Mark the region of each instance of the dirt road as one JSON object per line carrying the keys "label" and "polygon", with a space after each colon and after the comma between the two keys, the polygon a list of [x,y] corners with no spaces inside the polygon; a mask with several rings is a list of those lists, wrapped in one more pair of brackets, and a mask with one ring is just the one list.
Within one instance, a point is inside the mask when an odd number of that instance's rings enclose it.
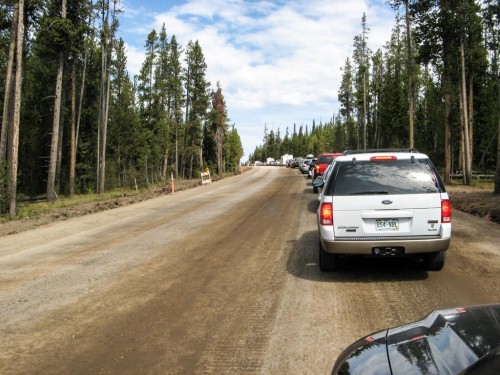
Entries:
{"label": "dirt road", "polygon": [[453,213],[454,236],[444,271],[425,273],[412,261],[362,261],[334,274],[322,274],[317,267],[316,198],[308,181],[295,170],[276,167],[263,167],[215,183],[140,203],[66,221],[0,239],[0,374],[327,374],[338,353],[354,340],[373,331],[417,319],[434,309],[500,301],[500,226],[459,212]]}

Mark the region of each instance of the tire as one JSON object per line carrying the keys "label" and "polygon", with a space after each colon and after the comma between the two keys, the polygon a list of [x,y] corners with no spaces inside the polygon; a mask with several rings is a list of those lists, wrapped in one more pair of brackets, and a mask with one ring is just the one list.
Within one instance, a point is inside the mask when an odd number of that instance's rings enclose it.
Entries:
{"label": "tire", "polygon": [[424,255],[423,262],[424,260],[424,268],[429,271],[439,271],[443,269],[445,262],[446,256],[446,252],[444,251],[440,251],[442,252],[429,253]]}
{"label": "tire", "polygon": [[327,253],[323,248],[320,241],[319,242],[319,267],[322,272],[328,272],[337,271],[339,267],[339,258],[338,254],[335,254]]}

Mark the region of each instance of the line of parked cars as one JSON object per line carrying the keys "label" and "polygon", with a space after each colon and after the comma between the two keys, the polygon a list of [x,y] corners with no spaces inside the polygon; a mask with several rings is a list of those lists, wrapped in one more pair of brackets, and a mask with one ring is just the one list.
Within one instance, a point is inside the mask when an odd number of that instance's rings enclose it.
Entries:
{"label": "line of parked cars", "polygon": [[[438,271],[443,268],[451,238],[451,225],[452,209],[449,197],[434,165],[426,155],[413,149],[346,151],[342,153],[320,155],[312,172],[313,188],[318,195],[317,221],[319,237],[318,253],[319,267],[322,271],[338,271],[344,258],[355,256],[378,257],[417,257],[427,271]],[[421,320],[373,333],[358,340],[345,349],[336,360],[331,373],[337,375],[449,374],[475,375],[500,374],[500,304],[452,308],[433,311]]]}

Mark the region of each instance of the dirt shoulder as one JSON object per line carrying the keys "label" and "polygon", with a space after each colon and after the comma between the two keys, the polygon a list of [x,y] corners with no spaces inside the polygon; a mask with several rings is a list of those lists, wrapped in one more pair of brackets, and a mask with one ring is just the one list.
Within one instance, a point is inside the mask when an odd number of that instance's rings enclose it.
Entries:
{"label": "dirt shoulder", "polygon": [[[171,186],[164,188],[153,189],[133,195],[125,195],[121,197],[112,198],[95,202],[77,204],[65,207],[55,207],[49,211],[42,213],[36,214],[32,216],[0,223],[0,237],[33,229],[42,226],[76,217],[82,216],[136,203],[157,197],[161,195],[171,194]],[[176,192],[200,186],[200,182],[197,180],[176,181],[175,188]]]}
{"label": "dirt shoulder", "polygon": [[451,199],[453,208],[482,218],[487,221],[490,221],[500,223],[500,195],[494,195],[491,190],[467,186],[447,186],[446,188]]}
{"label": "dirt shoulder", "polygon": [[[162,195],[171,194],[171,190],[169,186],[168,188],[152,190],[132,196],[125,196],[92,203],[84,203],[62,208],[55,208],[47,212],[26,218],[0,223],[0,237],[29,230],[55,222],[66,220],[73,217],[77,217],[136,203]],[[455,185],[446,187],[452,201],[453,208],[482,218],[487,221],[495,222],[500,224],[500,195],[494,195],[491,190],[465,186],[457,186]],[[200,186],[199,180],[176,181],[175,192]]]}

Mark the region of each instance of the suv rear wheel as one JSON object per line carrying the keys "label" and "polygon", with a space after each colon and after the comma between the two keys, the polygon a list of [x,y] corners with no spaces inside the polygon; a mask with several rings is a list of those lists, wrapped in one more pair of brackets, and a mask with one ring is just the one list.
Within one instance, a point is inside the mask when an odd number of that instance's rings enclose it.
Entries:
{"label": "suv rear wheel", "polygon": [[339,256],[338,254],[334,254],[328,253],[324,250],[322,246],[321,241],[319,241],[319,266],[321,271],[326,272],[337,271],[339,268]]}
{"label": "suv rear wheel", "polygon": [[443,268],[445,263],[446,253],[445,251],[440,251],[442,252],[438,252],[425,254],[423,259],[424,263],[424,267],[426,270],[433,271],[439,271]]}

